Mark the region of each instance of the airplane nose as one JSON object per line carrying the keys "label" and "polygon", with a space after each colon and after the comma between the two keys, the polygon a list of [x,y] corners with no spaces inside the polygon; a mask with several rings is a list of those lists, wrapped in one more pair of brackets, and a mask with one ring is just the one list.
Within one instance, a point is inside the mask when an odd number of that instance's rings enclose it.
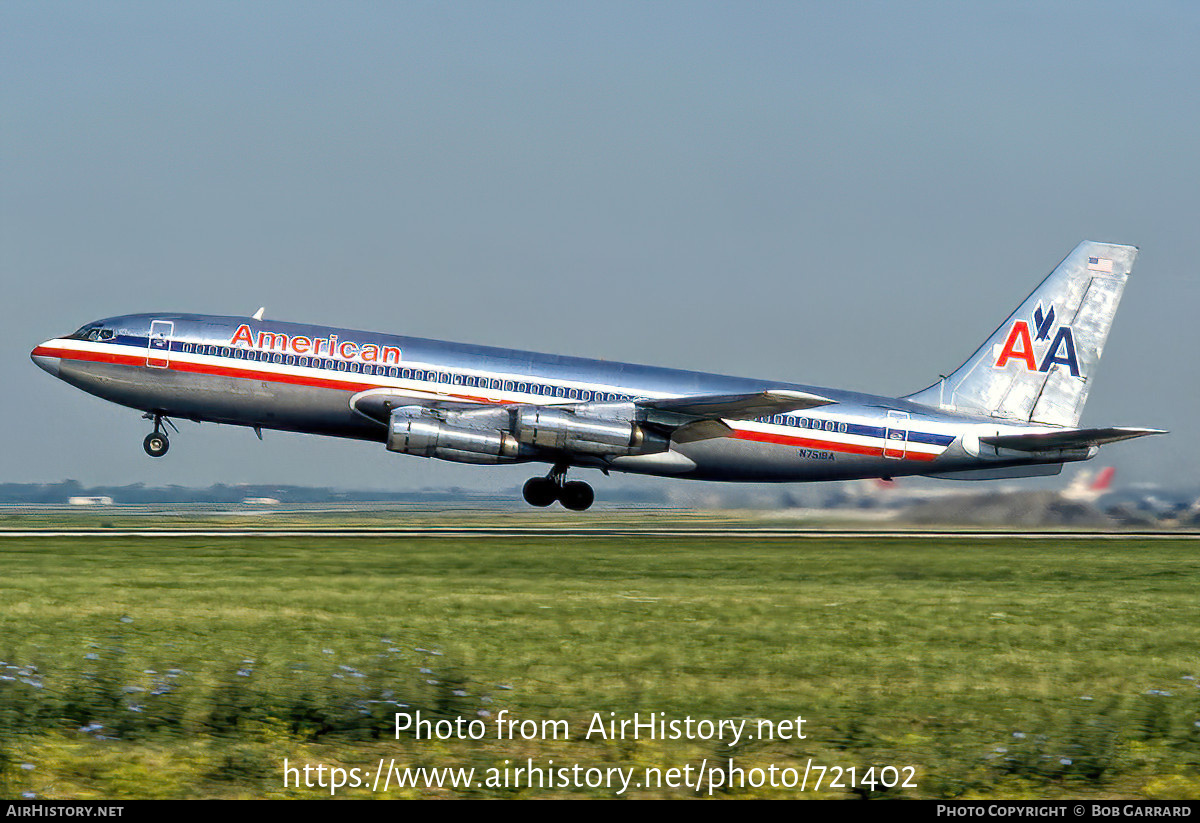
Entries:
{"label": "airplane nose", "polygon": [[35,348],[31,353],[31,360],[39,367],[53,376],[58,377],[61,359],[53,355],[42,345]]}

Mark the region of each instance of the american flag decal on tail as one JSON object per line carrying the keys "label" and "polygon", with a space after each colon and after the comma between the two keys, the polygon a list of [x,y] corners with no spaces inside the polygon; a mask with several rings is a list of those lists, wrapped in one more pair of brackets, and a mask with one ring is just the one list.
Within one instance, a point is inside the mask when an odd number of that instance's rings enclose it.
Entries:
{"label": "american flag decal on tail", "polygon": [[1091,271],[1113,274],[1113,262],[1111,259],[1099,257],[1089,257],[1087,269]]}

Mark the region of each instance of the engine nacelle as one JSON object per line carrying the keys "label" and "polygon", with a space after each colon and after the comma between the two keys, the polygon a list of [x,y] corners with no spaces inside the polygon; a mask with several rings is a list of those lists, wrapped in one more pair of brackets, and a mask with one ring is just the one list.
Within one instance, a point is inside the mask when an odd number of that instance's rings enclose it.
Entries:
{"label": "engine nacelle", "polygon": [[517,438],[521,443],[541,448],[600,455],[630,455],[644,452],[646,444],[646,434],[640,426],[628,420],[611,420],[577,415],[565,410],[540,407],[524,407],[515,414],[514,429]]}
{"label": "engine nacelle", "polygon": [[499,430],[463,428],[449,425],[418,410],[398,409],[390,416],[386,449],[397,452],[424,457],[432,457],[456,462],[493,464],[514,462],[521,451],[521,446],[511,434]]}

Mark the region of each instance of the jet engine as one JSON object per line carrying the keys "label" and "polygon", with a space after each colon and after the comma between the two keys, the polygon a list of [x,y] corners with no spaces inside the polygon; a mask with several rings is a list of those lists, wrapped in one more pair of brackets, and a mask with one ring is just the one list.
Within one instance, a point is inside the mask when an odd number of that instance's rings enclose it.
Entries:
{"label": "jet engine", "polygon": [[520,444],[510,433],[494,429],[478,429],[453,426],[429,415],[426,410],[415,408],[401,408],[393,412],[390,418],[386,445],[388,450],[423,457],[432,457],[455,462],[482,464],[495,464],[516,462],[522,450]]}
{"label": "jet engine", "polygon": [[516,412],[513,428],[518,442],[534,447],[596,455],[627,455],[664,450],[667,444],[655,435],[648,435],[642,427],[630,420],[608,419],[578,415],[563,409],[536,407],[523,407]]}

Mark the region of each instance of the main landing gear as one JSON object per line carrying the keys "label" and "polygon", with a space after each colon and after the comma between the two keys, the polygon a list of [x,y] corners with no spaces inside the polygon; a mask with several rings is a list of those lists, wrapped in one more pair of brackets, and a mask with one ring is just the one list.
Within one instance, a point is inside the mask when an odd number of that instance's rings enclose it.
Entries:
{"label": "main landing gear", "polygon": [[142,418],[147,419],[152,419],[154,423],[154,431],[144,438],[143,447],[147,454],[152,457],[162,457],[167,453],[170,444],[166,432],[161,428],[164,422],[178,433],[178,428],[168,419],[158,413],[147,412]]}
{"label": "main landing gear", "polygon": [[575,511],[583,511],[589,508],[594,500],[594,492],[589,484],[578,481],[564,482],[568,466],[560,464],[555,466],[546,477],[530,478],[523,487],[524,500],[533,506],[547,507],[557,500],[566,508]]}

